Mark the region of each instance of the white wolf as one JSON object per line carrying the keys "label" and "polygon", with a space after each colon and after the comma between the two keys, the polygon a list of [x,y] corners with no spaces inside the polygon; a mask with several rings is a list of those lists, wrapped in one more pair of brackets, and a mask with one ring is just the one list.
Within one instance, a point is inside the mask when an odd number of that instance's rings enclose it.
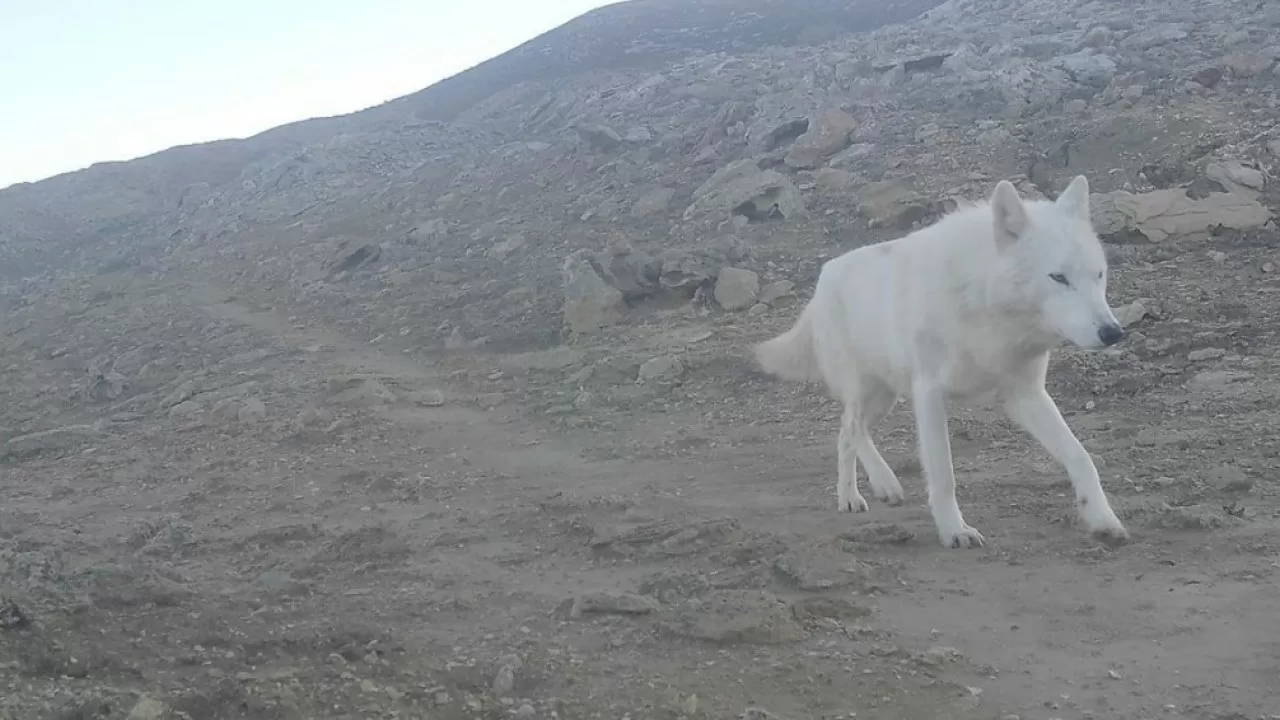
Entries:
{"label": "white wolf", "polygon": [[861,459],[876,497],[895,505],[904,499],[901,485],[874,445],[869,432],[903,395],[911,397],[931,510],[943,546],[958,548],[983,545],[984,537],[966,523],[957,504],[947,418],[949,400],[1000,400],[1011,419],[1031,434],[1066,470],[1074,487],[1078,512],[1095,537],[1116,544],[1129,537],[1107,500],[1092,458],[1071,431],[1044,386],[1050,350],[1064,339],[1087,349],[1113,345],[1125,336],[1106,299],[1107,262],[1091,222],[1087,179],[1078,175],[1056,201],[1024,201],[1008,181],[998,183],[988,201],[958,210],[932,225],[895,240],[855,249],[824,264],[813,296],[791,330],[756,347],[756,358],[765,371],[789,381],[824,382],[830,393],[845,404],[838,441],[838,503],[841,511],[866,512],[867,504],[856,486],[856,464]]}

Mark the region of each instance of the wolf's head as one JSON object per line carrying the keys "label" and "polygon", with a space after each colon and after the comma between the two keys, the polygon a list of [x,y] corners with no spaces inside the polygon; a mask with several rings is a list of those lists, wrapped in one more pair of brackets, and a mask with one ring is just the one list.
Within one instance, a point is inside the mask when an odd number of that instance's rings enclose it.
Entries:
{"label": "wolf's head", "polygon": [[1010,263],[1018,301],[1036,317],[1041,331],[1086,348],[1097,348],[1116,344],[1125,336],[1106,299],[1108,269],[1105,254],[1091,223],[1088,180],[1082,175],[1076,177],[1056,201],[1023,201],[1011,183],[1002,180],[996,187],[990,201],[995,239],[1000,255]]}

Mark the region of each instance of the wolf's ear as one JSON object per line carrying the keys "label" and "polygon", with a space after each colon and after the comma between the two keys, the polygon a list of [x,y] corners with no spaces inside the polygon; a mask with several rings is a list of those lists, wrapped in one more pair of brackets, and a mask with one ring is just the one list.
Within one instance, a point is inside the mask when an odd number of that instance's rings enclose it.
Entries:
{"label": "wolf's ear", "polygon": [[1014,243],[1027,228],[1028,218],[1026,209],[1017,191],[1009,181],[1003,179],[997,185],[991,196],[990,205],[994,223],[994,233],[997,246],[1002,248]]}
{"label": "wolf's ear", "polygon": [[1090,222],[1089,189],[1088,181],[1084,175],[1077,175],[1058,198],[1056,204],[1071,215]]}

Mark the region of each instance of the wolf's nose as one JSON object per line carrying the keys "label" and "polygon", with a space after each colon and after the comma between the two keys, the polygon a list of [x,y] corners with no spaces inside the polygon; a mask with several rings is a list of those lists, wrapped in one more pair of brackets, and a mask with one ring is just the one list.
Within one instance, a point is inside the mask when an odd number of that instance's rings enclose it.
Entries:
{"label": "wolf's nose", "polygon": [[1121,341],[1126,335],[1126,331],[1117,324],[1107,324],[1098,329],[1098,336],[1102,343],[1107,346],[1111,346]]}

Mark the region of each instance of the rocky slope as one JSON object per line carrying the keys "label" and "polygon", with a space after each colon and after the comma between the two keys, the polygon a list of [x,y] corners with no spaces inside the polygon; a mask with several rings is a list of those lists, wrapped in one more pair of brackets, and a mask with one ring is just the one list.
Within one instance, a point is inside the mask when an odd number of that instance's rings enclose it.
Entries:
{"label": "rocky slope", "polygon": [[[759,705],[790,717],[1264,717],[1272,711],[1274,572],[1280,526],[1277,299],[1280,117],[1280,6],[1255,0],[962,0],[906,2],[639,0],[602,9],[421,93],[346,117],[298,123],[250,139],[188,147],[0,191],[0,306],[4,307],[0,510],[0,718],[621,717],[768,717]],[[1060,471],[991,412],[962,412],[953,423],[963,505],[992,547],[960,556],[934,547],[905,412],[876,434],[911,496],[902,508],[873,507],[873,520],[833,512],[835,408],[811,390],[767,381],[754,372],[746,348],[788,325],[826,257],[903,233],[1011,178],[1025,195],[1054,195],[1078,172],[1090,177],[1096,221],[1113,260],[1113,300],[1133,335],[1113,352],[1058,354],[1050,388],[1103,468],[1104,482],[1136,536],[1125,550],[1094,547],[1072,527]]]}

